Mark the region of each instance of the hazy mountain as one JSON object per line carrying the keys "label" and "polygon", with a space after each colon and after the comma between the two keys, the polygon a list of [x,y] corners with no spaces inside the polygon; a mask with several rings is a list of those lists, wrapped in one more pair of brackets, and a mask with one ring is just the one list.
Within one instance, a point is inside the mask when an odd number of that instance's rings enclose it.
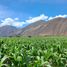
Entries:
{"label": "hazy mountain", "polygon": [[5,26],[0,27],[0,36],[13,36],[14,34],[15,33],[12,33],[18,29],[12,26],[7,25]]}

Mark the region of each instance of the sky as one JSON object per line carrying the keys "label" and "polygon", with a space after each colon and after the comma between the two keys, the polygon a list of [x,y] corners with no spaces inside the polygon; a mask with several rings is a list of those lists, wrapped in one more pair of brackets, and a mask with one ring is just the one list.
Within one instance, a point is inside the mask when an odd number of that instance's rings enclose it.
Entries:
{"label": "sky", "polygon": [[67,17],[67,0],[1,0],[0,3],[0,26],[9,25],[10,25],[18,27],[22,27],[30,23],[40,20],[48,20],[58,17]]}

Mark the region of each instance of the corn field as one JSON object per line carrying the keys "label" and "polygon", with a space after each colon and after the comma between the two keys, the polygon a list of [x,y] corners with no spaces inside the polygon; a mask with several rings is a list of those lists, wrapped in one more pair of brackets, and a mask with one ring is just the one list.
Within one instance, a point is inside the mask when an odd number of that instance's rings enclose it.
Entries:
{"label": "corn field", "polygon": [[49,37],[6,37],[0,38],[0,67],[67,67],[67,38],[65,37],[61,37],[63,36],[59,37],[51,37],[47,36]]}

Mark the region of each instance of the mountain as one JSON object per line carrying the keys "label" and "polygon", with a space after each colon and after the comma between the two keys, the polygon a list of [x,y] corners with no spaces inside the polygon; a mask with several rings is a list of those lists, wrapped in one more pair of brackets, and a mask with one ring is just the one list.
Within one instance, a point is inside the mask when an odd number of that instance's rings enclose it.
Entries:
{"label": "mountain", "polygon": [[48,22],[42,21],[42,20],[31,24],[28,26],[20,30],[19,34],[22,35],[28,36],[39,35],[43,36],[46,35],[67,35],[67,18],[63,18],[59,17],[60,18],[56,18],[52,20],[46,21]]}
{"label": "mountain", "polygon": [[67,18],[63,18],[59,17],[60,18],[56,18],[52,20],[48,21],[48,24],[46,28],[45,26],[44,32],[41,32],[45,35],[67,35]]}
{"label": "mountain", "polygon": [[16,31],[16,35],[23,35],[24,32],[32,31],[34,29],[40,26],[45,24],[46,23],[42,20],[32,23],[29,25],[23,28]]}
{"label": "mountain", "polygon": [[39,36],[52,35],[67,35],[67,18],[63,18],[59,17],[48,21],[44,21],[42,20],[32,23],[25,27],[20,29],[18,29],[12,26],[6,26],[0,27],[0,36],[36,36],[41,35]]}
{"label": "mountain", "polygon": [[32,23],[29,25],[21,29],[16,31],[17,32],[16,35],[28,35],[26,36],[30,35],[34,35],[38,32],[35,31],[37,30],[44,25],[45,27],[46,23],[46,22],[42,20]]}
{"label": "mountain", "polygon": [[13,36],[15,34],[13,32],[17,30],[18,29],[12,26],[7,25],[5,26],[0,27],[0,37],[5,36]]}

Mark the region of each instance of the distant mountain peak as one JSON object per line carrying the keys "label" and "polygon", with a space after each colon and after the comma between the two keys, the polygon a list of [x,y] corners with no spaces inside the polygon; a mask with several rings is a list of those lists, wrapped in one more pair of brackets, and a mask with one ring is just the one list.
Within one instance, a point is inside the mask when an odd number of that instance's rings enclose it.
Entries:
{"label": "distant mountain peak", "polygon": [[13,35],[13,32],[17,30],[17,28],[13,26],[7,25],[0,27],[0,36],[9,36]]}

